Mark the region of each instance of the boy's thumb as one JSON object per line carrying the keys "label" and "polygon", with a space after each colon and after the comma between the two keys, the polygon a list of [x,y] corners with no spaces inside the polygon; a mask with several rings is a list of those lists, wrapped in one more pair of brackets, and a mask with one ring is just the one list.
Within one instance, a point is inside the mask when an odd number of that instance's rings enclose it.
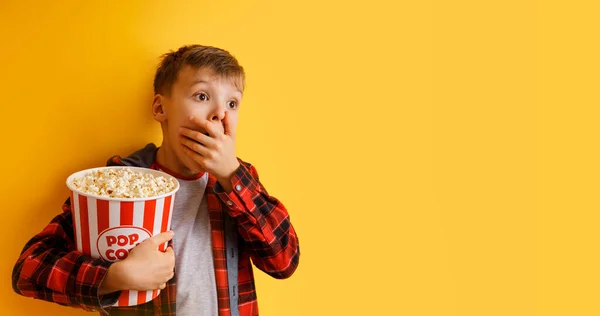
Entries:
{"label": "boy's thumb", "polygon": [[235,130],[233,126],[233,122],[231,121],[231,117],[228,113],[226,110],[223,122],[224,128],[224,132],[225,134],[230,136],[235,139]]}
{"label": "boy's thumb", "polygon": [[173,238],[174,234],[173,231],[167,231],[154,236],[150,238],[155,245],[158,246],[165,243],[169,241]]}

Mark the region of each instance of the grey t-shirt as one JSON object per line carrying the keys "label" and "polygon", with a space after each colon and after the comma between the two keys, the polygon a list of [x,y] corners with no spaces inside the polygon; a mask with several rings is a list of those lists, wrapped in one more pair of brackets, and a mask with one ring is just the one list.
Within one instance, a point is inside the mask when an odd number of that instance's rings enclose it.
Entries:
{"label": "grey t-shirt", "polygon": [[177,315],[188,316],[218,316],[218,308],[212,249],[210,224],[206,197],[204,193],[207,187],[208,175],[206,172],[200,179],[188,181],[179,179],[180,188],[176,195],[172,218],[172,229],[175,233],[173,243],[176,258],[175,269],[177,277],[177,288],[176,311]]}

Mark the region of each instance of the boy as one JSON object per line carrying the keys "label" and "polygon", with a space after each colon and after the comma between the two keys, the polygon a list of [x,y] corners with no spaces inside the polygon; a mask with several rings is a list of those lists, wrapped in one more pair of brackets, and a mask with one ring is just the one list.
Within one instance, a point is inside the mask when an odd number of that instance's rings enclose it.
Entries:
{"label": "boy", "polygon": [[[76,251],[69,198],[63,206],[63,213],[55,217],[47,227],[27,243],[13,270],[13,288],[19,294],[109,315],[176,315],[220,315],[259,315],[250,258],[256,267],[275,278],[288,278],[295,270],[299,261],[298,239],[285,208],[277,199],[269,195],[259,181],[255,167],[235,157],[235,133],[245,80],[244,70],[228,52],[214,47],[192,45],[164,55],[155,76],[152,112],[155,120],[161,123],[163,141],[160,148],[150,144],[126,158],[116,156],[109,159],[108,165],[138,166],[162,170],[178,178],[181,186],[176,196],[172,221],[172,231],[149,238],[134,248],[125,260],[114,263],[92,258]],[[145,304],[126,307],[111,307],[117,300],[121,290],[146,290],[162,289],[158,298]],[[172,245],[163,254],[157,246],[167,241]]]}

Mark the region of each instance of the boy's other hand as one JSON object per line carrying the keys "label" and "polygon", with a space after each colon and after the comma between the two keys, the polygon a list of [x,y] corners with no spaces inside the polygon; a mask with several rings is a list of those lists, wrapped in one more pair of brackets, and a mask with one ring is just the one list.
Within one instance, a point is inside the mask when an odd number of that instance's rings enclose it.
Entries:
{"label": "boy's other hand", "polygon": [[[195,117],[190,117],[190,121],[196,128],[195,130],[183,127],[180,130],[180,139],[184,149],[185,153],[201,166],[206,171],[215,176],[219,182],[227,192],[232,190],[230,182],[232,176],[240,165],[235,154],[235,127],[226,111],[223,121],[223,128],[220,127],[218,123],[200,119]],[[205,130],[208,135],[199,132],[198,129]]]}
{"label": "boy's other hand", "polygon": [[164,253],[158,250],[159,246],[169,241],[173,238],[173,232],[169,231],[157,235],[147,239],[132,249],[128,256],[122,261],[116,262],[110,266],[106,277],[100,287],[99,294],[102,295],[121,290],[130,290],[145,291],[165,288],[167,281],[171,279],[174,275],[175,258],[173,249],[169,246]]}

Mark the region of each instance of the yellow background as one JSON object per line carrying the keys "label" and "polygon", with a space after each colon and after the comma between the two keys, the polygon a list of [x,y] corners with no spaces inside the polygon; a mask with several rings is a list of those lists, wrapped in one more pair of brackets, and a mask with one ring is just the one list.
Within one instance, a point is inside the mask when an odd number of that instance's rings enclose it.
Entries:
{"label": "yellow background", "polygon": [[301,241],[301,265],[291,280],[277,281],[256,273],[261,315],[476,315],[600,315],[599,231],[598,98],[599,74],[598,5],[579,0],[560,7],[551,1],[289,1],[71,1],[4,1],[0,2],[1,195],[3,224],[0,237],[5,249],[0,261],[0,313],[4,315],[85,315],[80,311],[17,296],[10,287],[10,273],[24,243],[58,213],[68,192],[63,180],[73,171],[102,165],[111,154],[125,155],[151,141],[160,142],[160,130],[150,115],[152,77],[159,55],[184,44],[199,43],[224,47],[236,55],[247,71],[248,83],[238,129],[238,155],[256,166],[267,189],[286,203]]}

